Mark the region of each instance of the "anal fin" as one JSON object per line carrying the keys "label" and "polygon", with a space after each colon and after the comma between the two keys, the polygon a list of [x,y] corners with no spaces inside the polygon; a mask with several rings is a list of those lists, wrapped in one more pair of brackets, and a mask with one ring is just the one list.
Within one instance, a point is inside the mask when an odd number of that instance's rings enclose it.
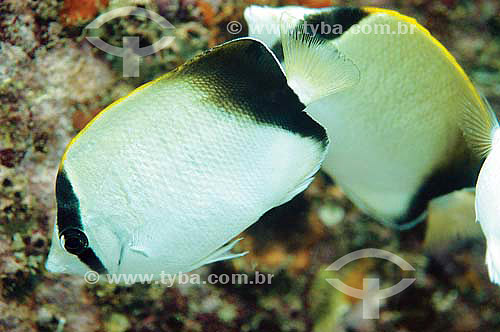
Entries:
{"label": "anal fin", "polygon": [[450,246],[458,240],[479,239],[482,233],[480,225],[474,222],[475,218],[474,208],[475,196],[469,189],[464,190],[459,190],[433,200],[429,204],[429,214],[424,242],[425,249],[432,252],[449,250]]}
{"label": "anal fin", "polygon": [[223,246],[217,249],[201,260],[197,263],[190,269],[193,270],[205,265],[220,261],[234,259],[245,255],[249,252],[247,251],[240,253],[232,253],[231,251],[237,243],[241,241],[244,238],[238,238]]}

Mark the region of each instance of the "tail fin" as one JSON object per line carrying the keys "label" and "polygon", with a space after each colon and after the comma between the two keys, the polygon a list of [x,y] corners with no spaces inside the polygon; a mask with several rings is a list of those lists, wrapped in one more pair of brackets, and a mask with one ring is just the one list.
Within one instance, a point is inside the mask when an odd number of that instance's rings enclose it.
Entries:
{"label": "tail fin", "polygon": [[285,71],[289,85],[295,92],[306,106],[312,102],[328,95],[344,90],[357,84],[360,79],[360,72],[356,65],[349,59],[342,54],[332,42],[309,34],[303,20],[299,20],[286,13],[283,13],[280,24],[285,66]]}

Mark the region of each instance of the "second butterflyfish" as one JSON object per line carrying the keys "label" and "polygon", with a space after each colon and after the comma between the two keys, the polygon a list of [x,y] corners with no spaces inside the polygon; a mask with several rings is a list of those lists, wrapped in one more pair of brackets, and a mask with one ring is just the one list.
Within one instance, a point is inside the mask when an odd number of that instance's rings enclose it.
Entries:
{"label": "second butterflyfish", "polygon": [[[374,8],[359,8],[337,7],[318,9],[291,7],[276,8],[252,6],[245,11],[250,36],[261,39],[272,49],[284,66],[288,83],[307,107],[305,111],[325,127],[332,142],[323,168],[343,189],[351,200],[369,215],[399,229],[408,229],[425,218],[429,202],[458,190],[473,188],[484,158],[475,154],[467,141],[461,119],[462,111],[467,108],[485,109],[485,104],[468,77],[452,55],[423,27],[414,19],[389,10]],[[458,228],[449,223],[440,228],[438,238],[453,234]],[[476,232],[473,221],[465,220],[466,224],[462,230]],[[269,25],[280,26],[280,29],[263,29]]]}

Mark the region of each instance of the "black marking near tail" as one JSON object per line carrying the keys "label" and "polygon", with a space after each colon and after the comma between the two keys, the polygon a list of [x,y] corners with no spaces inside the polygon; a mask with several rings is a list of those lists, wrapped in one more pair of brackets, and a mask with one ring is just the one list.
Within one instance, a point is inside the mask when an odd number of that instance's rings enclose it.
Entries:
{"label": "black marking near tail", "polygon": [[257,40],[245,38],[227,43],[213,49],[180,68],[175,75],[190,76],[186,79],[198,89],[207,93],[208,97],[206,102],[212,104],[214,108],[238,117],[246,118],[261,124],[283,128],[304,137],[309,137],[323,143],[325,147],[328,143],[325,129],[304,112],[305,106],[300,101],[298,97],[287,84],[286,78],[279,64],[266,46]]}
{"label": "black marking near tail", "polygon": [[[71,229],[76,229],[84,233],[83,225],[81,221],[80,204],[71,184],[64,170],[60,170],[57,176],[56,183],[57,218],[57,222],[58,232],[60,235]],[[106,269],[100,260],[91,248],[88,248],[76,256],[91,269],[99,273],[108,273]]]}
{"label": "black marking near tail", "polygon": [[412,221],[418,218],[422,213],[426,211],[431,200],[438,197],[443,196],[457,190],[475,187],[478,175],[484,159],[480,160],[474,157],[474,153],[464,155],[467,156],[461,160],[455,158],[449,164],[434,171],[425,181],[414,196],[407,211],[404,215],[397,219],[397,223],[401,225]]}
{"label": "black marking near tail", "polygon": [[[316,36],[321,39],[332,40],[338,38],[347,31],[354,25],[359,23],[361,20],[370,14],[359,8],[351,7],[332,7],[332,8],[313,14],[305,15],[304,20],[304,25],[300,28],[305,30],[304,33]],[[271,48],[280,62],[283,62],[284,58],[281,37]]]}

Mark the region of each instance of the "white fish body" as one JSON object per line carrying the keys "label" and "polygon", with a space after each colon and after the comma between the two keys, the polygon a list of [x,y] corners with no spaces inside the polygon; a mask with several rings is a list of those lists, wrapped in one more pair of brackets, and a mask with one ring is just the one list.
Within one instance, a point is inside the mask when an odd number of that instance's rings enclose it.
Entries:
{"label": "white fish body", "polygon": [[304,106],[288,86],[278,62],[262,43],[248,38],[224,44],[156,80],[137,89],[128,96],[112,104],[95,119],[70,143],[62,161],[56,184],[58,215],[47,265],[48,271],[79,274],[92,270],[102,273],[148,273],[153,274],[187,272],[210,262],[241,256],[230,252],[236,241],[228,242],[256,221],[268,210],[289,200],[308,186],[323,160],[328,145],[325,130],[302,111]]}

